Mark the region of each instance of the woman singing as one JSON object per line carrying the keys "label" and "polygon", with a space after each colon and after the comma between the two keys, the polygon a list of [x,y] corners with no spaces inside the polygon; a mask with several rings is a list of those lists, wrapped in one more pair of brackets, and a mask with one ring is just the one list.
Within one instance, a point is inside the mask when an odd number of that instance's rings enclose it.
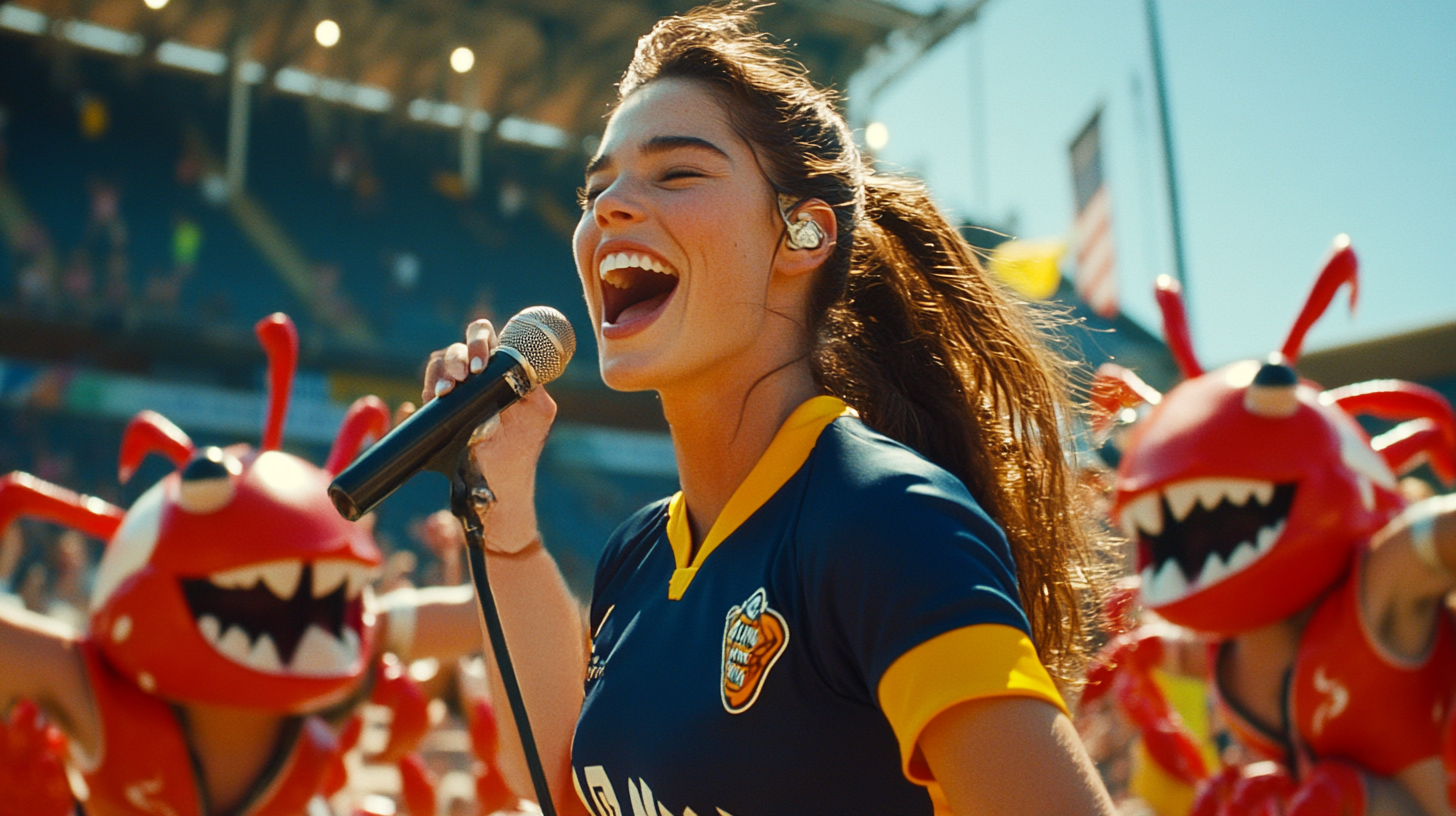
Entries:
{"label": "woman singing", "polygon": [[[829,95],[755,32],[749,11],[715,6],[663,21],[639,42],[598,153],[587,168],[574,255],[598,341],[602,377],[612,389],[657,391],[672,433],[682,491],[631,516],[608,541],[597,570],[587,632],[535,529],[534,467],[556,407],[539,391],[502,416],[503,428],[477,447],[477,461],[500,500],[487,521],[490,569],[547,769],[559,774],[555,801],[597,814],[1110,814],[1110,802],[1077,740],[1053,677],[1075,673],[1084,629],[1075,586],[1088,571],[1090,545],[1076,518],[1059,423],[1069,412],[1061,364],[1045,347],[1033,320],[991,283],[967,245],[917,183],[872,172]],[[430,398],[481,369],[496,341],[488,322],[469,326],[466,340],[432,356],[424,384]]]}

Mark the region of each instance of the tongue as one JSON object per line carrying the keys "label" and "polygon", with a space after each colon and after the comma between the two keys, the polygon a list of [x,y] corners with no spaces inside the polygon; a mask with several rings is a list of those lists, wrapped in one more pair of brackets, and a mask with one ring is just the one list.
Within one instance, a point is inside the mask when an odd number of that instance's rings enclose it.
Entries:
{"label": "tongue", "polygon": [[668,291],[627,307],[617,316],[615,323],[621,325],[647,316],[661,306],[672,293]]}

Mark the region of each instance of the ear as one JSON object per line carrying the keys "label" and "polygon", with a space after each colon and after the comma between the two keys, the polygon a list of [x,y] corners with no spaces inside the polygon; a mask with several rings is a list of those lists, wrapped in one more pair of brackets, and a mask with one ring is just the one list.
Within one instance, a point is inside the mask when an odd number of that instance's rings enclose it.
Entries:
{"label": "ear", "polygon": [[[791,276],[802,275],[816,270],[826,262],[834,251],[837,239],[837,226],[834,209],[820,199],[805,199],[784,212],[780,223],[781,229],[780,241],[773,268],[776,273]],[[797,248],[790,239],[791,225],[812,221],[824,237],[815,247]]]}

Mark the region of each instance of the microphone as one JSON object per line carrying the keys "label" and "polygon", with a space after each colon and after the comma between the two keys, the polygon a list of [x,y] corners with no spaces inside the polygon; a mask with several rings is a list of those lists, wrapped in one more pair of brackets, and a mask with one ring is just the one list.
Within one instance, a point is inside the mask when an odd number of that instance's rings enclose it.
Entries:
{"label": "microphone", "polygon": [[500,334],[501,344],[482,371],[466,378],[450,391],[428,403],[377,442],[334,478],[327,491],[331,500],[341,516],[353,522],[369,512],[417,472],[427,468],[451,476],[455,468],[455,455],[474,429],[540,385],[560,377],[577,346],[572,326],[560,312],[544,305],[525,309],[507,322]]}

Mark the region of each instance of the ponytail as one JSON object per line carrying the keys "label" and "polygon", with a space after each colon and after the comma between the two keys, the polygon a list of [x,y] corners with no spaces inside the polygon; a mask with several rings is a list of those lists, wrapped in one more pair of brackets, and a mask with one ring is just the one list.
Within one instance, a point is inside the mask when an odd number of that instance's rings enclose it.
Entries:
{"label": "ponytail", "polygon": [[1021,600],[1043,663],[1065,681],[1076,674],[1084,658],[1085,586],[1094,566],[1088,528],[1076,517],[1062,424],[1070,412],[1066,363],[1048,349],[1044,328],[1025,306],[1014,302],[985,274],[972,248],[942,216],[921,184],[905,178],[867,174],[864,181],[864,217],[858,225],[841,295],[822,314],[812,369],[820,386],[856,408],[868,426],[911,447],[961,479],[978,502],[1005,530],[1018,572]]}

